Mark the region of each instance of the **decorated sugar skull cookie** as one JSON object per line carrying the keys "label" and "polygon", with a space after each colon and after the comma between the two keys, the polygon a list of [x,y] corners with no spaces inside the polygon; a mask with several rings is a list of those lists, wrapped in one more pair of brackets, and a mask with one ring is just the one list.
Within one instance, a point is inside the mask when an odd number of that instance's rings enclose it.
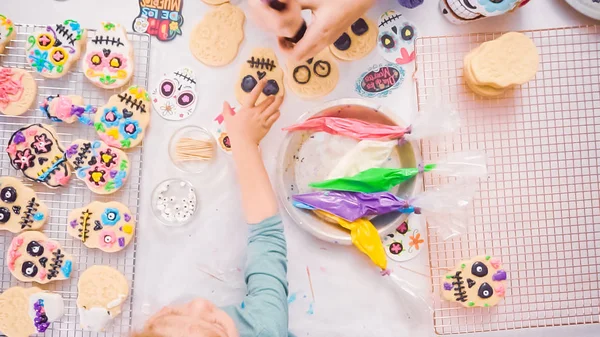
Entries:
{"label": "decorated sugar skull cookie", "polygon": [[125,30],[121,25],[108,22],[104,22],[96,31],[94,37],[87,42],[86,52],[83,61],[83,70],[86,77],[95,85],[102,88],[109,89],[119,88],[127,84],[133,75],[134,71],[133,45],[129,41]]}
{"label": "decorated sugar skull cookie", "polygon": [[421,220],[418,216],[411,215],[408,219],[400,224],[395,231],[384,238],[384,243],[386,254],[388,257],[394,261],[401,262],[407,261],[417,256],[425,247],[425,235]]}
{"label": "decorated sugar skull cookie", "polygon": [[339,70],[337,62],[327,47],[313,58],[299,64],[288,62],[288,82],[291,89],[298,95],[304,98],[316,98],[324,96],[328,94],[334,90],[339,80]]}
{"label": "decorated sugar skull cookie", "polygon": [[381,56],[385,58],[388,62],[400,64],[406,64],[415,60],[415,50],[416,30],[415,25],[403,19],[402,13],[391,10],[382,14],[379,20],[378,50]]}
{"label": "decorated sugar skull cookie", "polygon": [[58,78],[63,76],[69,71],[70,67],[76,64],[85,46],[86,36],[86,32],[77,21],[71,20],[67,20],[63,22],[53,25],[49,25],[42,29],[35,32],[28,37],[25,45],[26,59],[30,66],[38,73],[44,77],[49,78]]}
{"label": "decorated sugar skull cookie", "polygon": [[100,141],[90,141],[79,139],[68,145],[65,155],[68,162],[75,171],[77,178],[81,179],[92,192],[99,194],[110,194],[116,192],[123,186],[129,175],[130,166],[128,157],[126,153],[119,149],[111,147]]}
{"label": "decorated sugar skull cookie", "polygon": [[284,96],[284,88],[283,79],[284,75],[283,70],[279,65],[276,55],[271,49],[265,48],[255,48],[252,52],[250,56],[243,65],[241,70],[238,84],[236,86],[236,98],[240,104],[244,104],[247,97],[261,79],[266,78],[267,83],[256,104],[258,104],[265,100],[268,96]]}
{"label": "decorated sugar skull cookie", "polygon": [[37,85],[32,75],[23,69],[13,68],[8,68],[0,67],[0,113],[7,115],[21,115],[29,109],[36,98],[37,90]]}
{"label": "decorated sugar skull cookie", "polygon": [[107,104],[99,108],[95,116],[95,121],[94,126],[98,134],[103,141],[110,146],[125,149],[134,147],[141,143],[146,132],[150,121],[150,98],[145,89],[137,86],[132,86],[121,93],[111,96]]}
{"label": "decorated sugar skull cookie", "polygon": [[339,59],[347,61],[351,61],[361,59],[370,53],[377,46],[377,26],[372,21],[367,18],[360,18],[352,24],[350,28],[337,39],[330,47],[332,54]]}
{"label": "decorated sugar skull cookie", "polygon": [[82,97],[75,95],[51,95],[46,98],[40,106],[40,110],[45,114],[48,119],[55,122],[62,122],[70,124],[78,121],[83,124],[91,126],[94,122],[89,118],[98,110],[90,105],[85,105]]}
{"label": "decorated sugar skull cookie", "polygon": [[42,183],[49,187],[54,188],[66,185],[70,179],[71,170],[64,157],[64,151],[61,147],[53,127],[43,124],[32,124],[16,131],[9,140],[6,152],[8,153],[12,166],[23,173],[25,177],[31,180]]}
{"label": "decorated sugar skull cookie", "polygon": [[455,270],[449,273],[444,277],[442,287],[442,296],[445,300],[458,303],[466,307],[489,307],[494,306],[505,297],[507,273],[503,269],[499,259],[488,256],[479,256],[467,261],[463,261],[457,266]]}
{"label": "decorated sugar skull cookie", "polygon": [[124,205],[118,202],[111,201],[107,203],[95,201],[89,204],[84,207],[72,210],[68,217],[68,223],[67,232],[73,237],[83,242],[83,244],[89,248],[97,248],[105,252],[111,253],[119,251],[125,248],[133,239],[136,225],[131,211]]}
{"label": "decorated sugar skull cookie", "polygon": [[39,333],[43,333],[49,328],[52,323],[60,320],[64,313],[64,299],[58,294],[45,291],[36,287],[27,288],[17,287],[12,287],[4,291],[0,296],[0,331],[8,337],[25,337]]}
{"label": "decorated sugar skull cookie", "polygon": [[17,179],[12,177],[5,176],[0,178],[0,231],[5,230],[15,233],[28,230],[37,230],[43,227],[48,218],[48,207],[37,196],[34,190],[26,186]]}
{"label": "decorated sugar skull cookie", "polygon": [[190,116],[194,111],[197,105],[196,84],[196,76],[193,70],[187,67],[183,67],[176,70],[169,74],[167,74],[160,80],[158,85],[152,92],[152,103],[155,110],[160,116],[168,120],[181,120]]}
{"label": "decorated sugar skull cookie", "polygon": [[25,282],[35,282],[41,284],[45,284],[53,281],[64,280],[70,278],[73,265],[73,261],[72,256],[64,251],[59,243],[53,240],[47,238],[45,234],[35,231],[29,231],[20,234],[12,240],[8,250],[6,260],[10,271],[13,276],[20,281]]}
{"label": "decorated sugar skull cookie", "polygon": [[16,29],[12,21],[5,16],[0,13],[0,54],[4,51],[5,46],[9,44],[16,34]]}
{"label": "decorated sugar skull cookie", "polygon": [[81,327],[85,330],[97,332],[104,331],[110,322],[121,313],[121,307],[129,294],[129,287],[128,282],[122,273],[111,267],[105,266],[92,266],[83,272],[80,277],[78,283],[78,290],[77,305]]}
{"label": "decorated sugar skull cookie", "polygon": [[440,0],[439,6],[442,13],[450,22],[457,24],[466,23],[492,16],[502,15],[517,8],[525,5],[530,0]]}

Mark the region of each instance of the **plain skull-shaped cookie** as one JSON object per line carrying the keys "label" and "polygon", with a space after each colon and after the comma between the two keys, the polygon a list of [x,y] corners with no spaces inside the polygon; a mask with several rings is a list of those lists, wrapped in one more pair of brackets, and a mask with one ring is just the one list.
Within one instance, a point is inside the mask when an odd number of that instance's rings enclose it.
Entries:
{"label": "plain skull-shaped cookie", "polygon": [[6,260],[10,271],[13,276],[20,281],[25,282],[33,282],[44,284],[54,281],[69,279],[73,266],[72,256],[64,251],[58,242],[49,239],[41,232],[30,231],[22,233],[13,239],[9,247]]}
{"label": "plain skull-shaped cookie", "polygon": [[27,230],[37,230],[43,227],[48,218],[48,207],[37,196],[34,190],[26,186],[17,179],[12,177],[0,177],[0,231],[5,230],[15,233]]}

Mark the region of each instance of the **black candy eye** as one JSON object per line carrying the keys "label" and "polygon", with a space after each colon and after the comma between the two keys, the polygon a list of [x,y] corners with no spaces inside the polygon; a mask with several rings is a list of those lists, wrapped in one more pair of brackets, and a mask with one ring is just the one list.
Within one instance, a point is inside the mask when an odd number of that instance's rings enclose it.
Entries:
{"label": "black candy eye", "polygon": [[343,33],[334,43],[335,48],[339,50],[344,51],[349,49],[351,45],[351,41],[350,37],[347,33]]}
{"label": "black candy eye", "polygon": [[391,35],[387,34],[385,34],[381,36],[380,41],[384,48],[388,49],[392,49],[395,47],[396,43],[394,39]]}
{"label": "black candy eye", "polygon": [[194,94],[188,91],[185,92],[180,94],[177,99],[177,103],[179,106],[184,108],[189,106],[193,103],[195,99]]}
{"label": "black candy eye", "polygon": [[28,254],[34,257],[37,257],[43,255],[44,251],[44,249],[42,245],[41,245],[36,241],[32,241],[27,245],[27,249]]}
{"label": "black candy eye", "polygon": [[38,271],[38,269],[33,262],[29,261],[27,261],[23,263],[21,270],[23,275],[27,277],[34,277],[37,275]]}
{"label": "black candy eye", "polygon": [[1,200],[7,203],[12,203],[16,201],[17,195],[15,188],[8,186],[10,187],[6,187],[1,190],[0,195]]}
{"label": "black candy eye", "polygon": [[352,32],[358,36],[360,36],[366,33],[369,29],[368,25],[364,19],[360,18],[356,22],[352,24],[351,28]]}
{"label": "black candy eye", "polygon": [[256,79],[251,75],[248,75],[244,77],[241,83],[241,87],[244,92],[249,93],[252,91],[257,84],[258,83]]}
{"label": "black candy eye", "polygon": [[173,82],[169,80],[164,80],[160,85],[160,91],[161,95],[167,98],[171,97],[173,94],[175,90],[175,86]]}
{"label": "black candy eye", "polygon": [[3,223],[7,223],[10,220],[11,214],[9,209],[4,207],[0,207],[0,223],[5,224]]}
{"label": "black candy eye", "polygon": [[315,73],[316,74],[321,77],[326,77],[330,75],[331,71],[331,66],[329,62],[325,61],[320,61],[320,60],[315,63],[313,69]]}
{"label": "black candy eye", "polygon": [[414,37],[414,28],[410,26],[406,25],[408,26],[404,26],[401,30],[401,36],[404,41],[409,41],[413,39]]}
{"label": "black candy eye", "polygon": [[483,283],[480,287],[478,291],[478,296],[481,298],[486,299],[492,296],[493,294],[493,290],[491,286],[487,283]]}
{"label": "black candy eye", "polygon": [[262,91],[264,95],[269,96],[276,95],[279,91],[279,86],[275,80],[268,80],[266,85]]}
{"label": "black candy eye", "polygon": [[488,273],[488,269],[486,265],[484,263],[480,262],[477,262],[472,265],[471,273],[476,276],[481,277],[483,277],[487,275]]}

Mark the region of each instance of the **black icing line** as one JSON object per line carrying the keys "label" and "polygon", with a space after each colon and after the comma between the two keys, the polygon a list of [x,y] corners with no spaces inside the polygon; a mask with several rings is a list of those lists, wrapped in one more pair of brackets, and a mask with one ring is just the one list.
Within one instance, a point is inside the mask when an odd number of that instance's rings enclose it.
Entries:
{"label": "black icing line", "polygon": [[89,221],[93,213],[89,212],[89,210],[87,210],[81,213],[83,214],[80,216],[80,221],[79,225],[82,227],[78,229],[79,233],[78,237],[83,241],[81,242],[85,242],[89,237]]}
{"label": "black icing line", "polygon": [[75,169],[77,169],[81,168],[81,165],[85,163],[85,158],[88,153],[91,153],[91,143],[83,143],[74,161]]}
{"label": "black icing line", "polygon": [[256,58],[252,56],[250,60],[247,60],[247,62],[250,66],[252,68],[262,69],[266,69],[270,71],[272,71],[276,68],[275,61],[268,58]]}
{"label": "black icing line", "polygon": [[52,263],[50,265],[51,269],[48,272],[48,280],[50,280],[58,276],[60,269],[62,266],[63,262],[64,254],[61,254],[61,249],[57,249],[56,251],[51,253],[55,256],[51,259]]}
{"label": "black icing line", "polygon": [[178,71],[174,72],[175,76],[178,76],[191,83],[195,85],[196,83],[195,79],[185,74],[181,73]]}
{"label": "black icing line", "polygon": [[467,301],[466,294],[466,292],[464,284],[464,279],[461,275],[462,271],[457,271],[455,275],[451,277],[456,280],[452,283],[454,287],[454,292],[455,290],[454,296],[456,297],[456,301],[465,302]]}
{"label": "black icing line", "polygon": [[125,102],[127,104],[132,108],[136,108],[136,109],[140,110],[141,113],[145,113],[147,112],[145,106],[145,105],[141,99],[139,100],[135,98],[131,95],[127,93],[122,93],[117,95],[121,102]]}
{"label": "black icing line", "polygon": [[124,43],[122,42],[120,37],[113,37],[100,35],[96,35],[92,40],[92,43],[102,45],[110,45],[119,47],[124,46]]}
{"label": "black icing line", "polygon": [[32,228],[31,224],[35,221],[33,219],[33,215],[37,212],[39,205],[40,204],[36,202],[36,197],[34,197],[27,203],[26,208],[26,210],[21,218],[22,219],[19,223],[22,229],[28,228]]}
{"label": "black icing line", "polygon": [[60,34],[60,35],[68,40],[70,44],[74,46],[75,44],[75,38],[72,31],[68,29],[65,25],[61,24],[57,24],[56,27],[56,32]]}
{"label": "black icing line", "polygon": [[389,17],[388,17],[381,22],[379,23],[379,27],[381,27],[389,23],[401,18],[403,16],[400,14],[395,14]]}

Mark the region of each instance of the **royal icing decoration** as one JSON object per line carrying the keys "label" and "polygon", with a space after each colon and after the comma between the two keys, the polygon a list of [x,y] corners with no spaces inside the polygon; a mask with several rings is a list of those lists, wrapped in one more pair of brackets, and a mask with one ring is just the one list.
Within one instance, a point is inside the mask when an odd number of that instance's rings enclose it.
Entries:
{"label": "royal icing decoration", "polygon": [[327,47],[314,57],[300,63],[294,63],[288,62],[288,83],[292,90],[299,96],[306,98],[318,98],[326,95],[335,89],[339,79],[339,68],[337,62]]}
{"label": "royal icing decoration", "polygon": [[130,165],[128,157],[126,153],[119,149],[111,147],[101,141],[90,141],[79,139],[68,145],[65,155],[68,162],[75,171],[76,177],[85,182],[86,186],[93,192],[99,194],[110,194],[115,192],[122,188],[129,175]]}
{"label": "royal icing decoration", "polygon": [[66,74],[72,65],[76,63],[85,46],[86,32],[77,21],[71,20],[67,20],[62,23],[47,26],[43,29],[36,32],[29,36],[26,42],[26,59],[30,66],[37,72],[43,76],[49,78],[57,78]]}
{"label": "royal icing decoration", "polygon": [[33,282],[44,284],[54,281],[67,279],[70,278],[73,266],[73,261],[71,255],[65,252],[58,242],[48,239],[45,234],[35,231],[29,231],[20,234],[13,239],[8,250],[6,259],[8,267],[12,275],[17,279],[23,282]]}
{"label": "royal icing decoration", "polygon": [[12,166],[23,173],[28,179],[45,184],[46,186],[54,188],[66,185],[70,179],[71,170],[64,156],[64,152],[52,127],[44,124],[32,124],[16,131],[9,140],[6,152],[8,153]]}
{"label": "royal icing decoration", "polygon": [[64,300],[60,295],[42,290],[36,287],[25,288],[19,287],[12,287],[4,291],[0,296],[0,327],[0,331],[8,337],[22,337],[44,332],[49,328],[52,323],[60,320],[64,313]]}
{"label": "royal icing decoration", "polygon": [[276,55],[271,49],[265,48],[257,48],[252,51],[251,56],[243,65],[240,74],[239,82],[236,87],[236,98],[240,104],[244,104],[246,99],[261,79],[266,79],[267,83],[257,101],[258,105],[269,96],[284,96],[284,92],[283,79],[284,75],[283,71],[279,65]]}
{"label": "royal icing decoration", "polygon": [[194,111],[197,105],[196,84],[196,76],[193,70],[187,67],[183,67],[165,75],[159,82],[157,86],[152,92],[151,98],[154,109],[160,116],[168,120],[182,120],[190,116]]}
{"label": "royal icing decoration", "polygon": [[351,61],[360,59],[368,55],[377,45],[377,31],[376,26],[369,18],[360,18],[354,22],[348,30],[341,35],[330,47],[330,49],[334,56],[342,60]]}
{"label": "royal icing decoration", "polygon": [[0,177],[0,231],[5,230],[15,233],[27,230],[37,230],[43,227],[48,218],[48,207],[37,196],[33,189],[27,187],[16,178],[5,176],[7,177]]}
{"label": "royal icing decoration", "polygon": [[[495,0],[439,0],[439,6],[440,10],[444,16],[451,22],[455,24],[462,24],[493,16],[501,15],[523,6],[529,2],[529,0],[505,0],[501,1]],[[595,2],[599,1],[593,0]]]}
{"label": "royal icing decoration", "polygon": [[9,44],[16,34],[16,30],[14,25],[12,21],[5,16],[0,13],[0,54],[4,51],[5,46]]}
{"label": "royal icing decoration", "polygon": [[391,92],[399,87],[403,81],[405,76],[405,72],[403,68],[396,64],[388,64],[386,65],[375,65],[371,67],[358,78],[355,85],[355,89],[361,96],[370,98],[379,97],[387,97]]}
{"label": "royal icing decoration", "polygon": [[403,19],[402,13],[391,10],[382,14],[379,20],[378,50],[380,54],[386,61],[402,65],[414,61],[415,57],[415,50],[416,30],[415,25]]}
{"label": "royal icing decoration", "polygon": [[130,243],[134,236],[136,224],[132,213],[125,205],[114,201],[106,203],[96,201],[89,204],[84,207],[72,210],[68,217],[68,223],[67,232],[73,237],[82,241],[87,248],[97,248],[107,253],[117,252],[123,249]]}
{"label": "royal icing decoration", "polygon": [[135,32],[148,34],[155,37],[160,41],[170,41],[182,34],[181,27],[184,23],[184,19],[182,15],[183,0],[171,0],[167,1],[147,0],[139,0],[139,13],[133,22],[132,27]]}
{"label": "royal icing decoration", "polygon": [[20,115],[26,112],[35,100],[37,92],[37,85],[32,75],[23,69],[13,68],[8,68],[0,67],[0,113],[7,115]]}
{"label": "royal icing decoration", "polygon": [[499,260],[490,256],[479,256],[467,261],[463,261],[451,272],[445,275],[442,281],[442,296],[445,300],[458,303],[466,307],[488,307],[495,306],[505,296],[507,275]]}
{"label": "royal icing decoration", "polygon": [[125,149],[134,147],[141,143],[145,134],[150,121],[150,97],[144,88],[133,86],[121,93],[111,96],[107,104],[99,108],[96,114],[94,126],[102,141],[110,146]]}
{"label": "royal icing decoration", "polygon": [[52,121],[57,122],[72,123],[78,120],[81,124],[92,126],[93,122],[90,117],[98,110],[90,105],[84,105],[83,97],[72,95],[53,95],[47,97],[40,106],[40,110]]}
{"label": "royal icing decoration", "polygon": [[133,46],[129,40],[125,29],[118,24],[107,22],[102,24],[100,28],[96,30],[94,37],[88,40],[85,55],[83,61],[83,70],[86,77],[96,86],[107,89],[113,89],[122,87],[129,82],[134,72],[134,61]]}
{"label": "royal icing decoration", "polygon": [[402,222],[393,233],[387,235],[384,239],[384,244],[387,256],[394,261],[401,262],[407,261],[417,256],[425,247],[425,238],[426,234],[423,230],[422,221],[415,215],[411,215],[408,219]]}

